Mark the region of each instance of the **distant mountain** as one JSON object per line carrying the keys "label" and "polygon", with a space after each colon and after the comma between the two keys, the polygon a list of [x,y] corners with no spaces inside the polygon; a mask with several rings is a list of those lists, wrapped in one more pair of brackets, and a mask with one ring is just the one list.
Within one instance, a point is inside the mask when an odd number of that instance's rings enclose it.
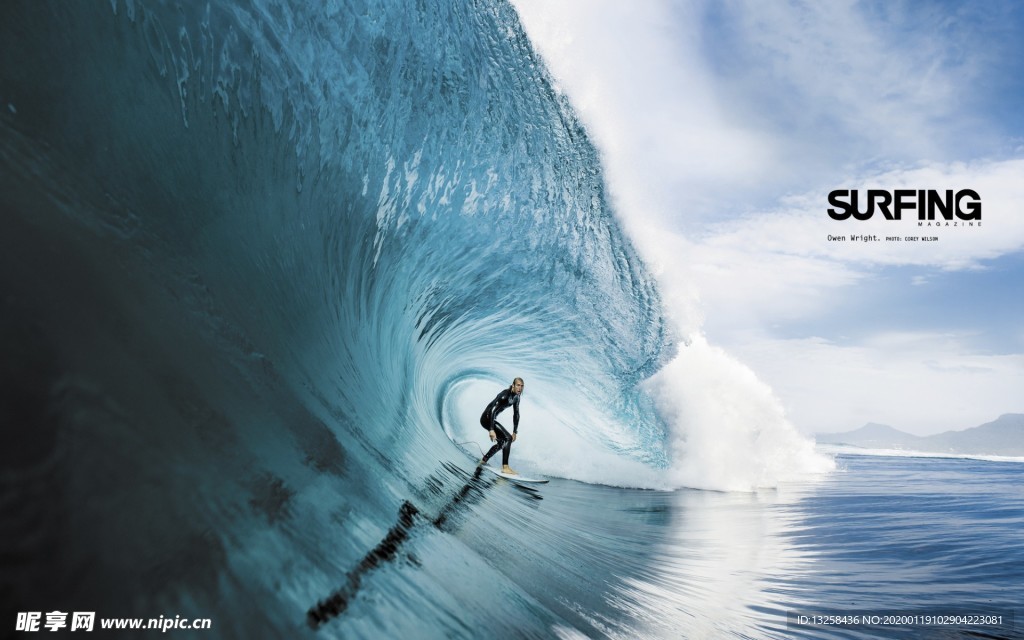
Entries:
{"label": "distant mountain", "polygon": [[1024,456],[1024,414],[1005,414],[994,421],[963,431],[951,431],[931,436],[928,440],[939,448],[935,450],[977,454],[982,453],[997,455]]}
{"label": "distant mountain", "polygon": [[995,421],[961,431],[951,431],[925,437],[915,436],[886,425],[871,423],[853,431],[838,433],[826,433],[816,434],[817,442],[823,444],[844,444],[863,448],[912,450],[921,452],[981,455],[1024,456],[1024,414],[1004,414]]}
{"label": "distant mountain", "polygon": [[905,433],[887,425],[871,423],[851,432],[824,434],[816,434],[817,443],[836,444],[845,444],[864,448],[911,449],[918,450],[924,438]]}

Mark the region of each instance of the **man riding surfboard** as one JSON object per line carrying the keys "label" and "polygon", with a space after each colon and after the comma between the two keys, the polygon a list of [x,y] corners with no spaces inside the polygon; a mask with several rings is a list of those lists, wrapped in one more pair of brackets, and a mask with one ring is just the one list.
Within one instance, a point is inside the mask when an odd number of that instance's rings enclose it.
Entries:
{"label": "man riding surfboard", "polygon": [[[488,430],[491,441],[495,443],[480,461],[480,465],[486,465],[489,459],[500,449],[502,453],[502,473],[513,475],[517,473],[509,467],[509,460],[511,444],[516,440],[520,415],[519,408],[519,402],[524,386],[522,378],[516,377],[509,388],[503,390],[488,404],[480,418],[480,423],[482,427]],[[511,434],[496,420],[497,416],[510,406],[513,407],[513,430]]]}

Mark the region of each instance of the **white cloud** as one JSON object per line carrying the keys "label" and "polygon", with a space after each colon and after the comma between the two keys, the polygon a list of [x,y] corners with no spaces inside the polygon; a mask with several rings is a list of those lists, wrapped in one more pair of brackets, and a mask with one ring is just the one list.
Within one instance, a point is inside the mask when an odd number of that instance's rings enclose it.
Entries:
{"label": "white cloud", "polygon": [[732,351],[759,374],[784,401],[788,416],[806,432],[849,431],[868,422],[880,422],[919,435],[977,426],[1008,412],[1024,412],[1020,391],[1024,386],[1024,354],[998,355],[976,354],[967,345],[972,336],[934,333],[902,333],[876,336],[856,345],[839,345],[817,337],[795,340],[764,339],[736,346]]}
{"label": "white cloud", "polygon": [[[751,71],[723,80],[741,95],[757,95],[797,111],[805,131],[838,128],[852,148],[844,150],[863,156],[929,158],[946,156],[945,147],[963,133],[965,87],[975,80],[981,64],[979,50],[965,47],[970,33],[950,28],[948,15],[917,6],[912,12],[897,2],[873,7],[851,0],[820,3],[735,0],[727,5],[732,28]],[[978,123],[972,121],[971,135],[979,135]],[[828,150],[834,160],[837,149]]]}
{"label": "white cloud", "polygon": [[771,136],[730,116],[730,110],[716,91],[716,77],[703,63],[699,5],[659,2],[624,3],[617,0],[581,0],[561,2],[518,0],[514,2],[535,47],[539,50],[561,89],[565,91],[603,154],[613,193],[625,203],[624,209],[642,211],[646,215],[675,215],[681,211],[712,210],[719,199],[711,195],[768,181],[776,166]]}
{"label": "white cloud", "polygon": [[[857,286],[870,287],[880,267],[913,266],[940,271],[984,268],[985,261],[1024,250],[1024,217],[1020,203],[1024,202],[1024,160],[975,164],[939,166],[907,171],[892,172],[849,185],[862,190],[885,185],[889,189],[926,187],[973,188],[982,196],[983,216],[980,227],[918,227],[914,215],[899,221],[889,221],[877,216],[868,221],[834,221],[826,215],[826,193],[792,200],[793,207],[755,214],[707,228],[707,235],[697,242],[670,235],[651,233],[636,236],[649,255],[662,262],[672,260],[676,266],[665,268],[687,282],[688,290],[701,292],[702,315],[721,332],[746,328],[769,327],[774,323],[798,320],[813,323],[817,315],[833,307],[838,299],[858,295]],[[938,237],[937,242],[905,241],[906,237]],[[878,237],[877,242],[852,241],[854,235]],[[907,286],[921,285],[926,278],[918,273]],[[848,238],[843,241],[829,241],[829,236]],[[670,289],[672,278],[661,278]],[[885,241],[890,236],[901,240]]]}

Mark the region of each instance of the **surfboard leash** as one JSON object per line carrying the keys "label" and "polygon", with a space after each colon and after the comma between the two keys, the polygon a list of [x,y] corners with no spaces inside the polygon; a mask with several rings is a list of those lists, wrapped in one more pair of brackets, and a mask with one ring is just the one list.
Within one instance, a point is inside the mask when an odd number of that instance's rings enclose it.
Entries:
{"label": "surfboard leash", "polygon": [[473,444],[477,447],[480,452],[481,459],[484,455],[484,453],[482,449],[478,443],[474,441],[467,441],[465,442],[458,442],[455,444],[460,445]]}

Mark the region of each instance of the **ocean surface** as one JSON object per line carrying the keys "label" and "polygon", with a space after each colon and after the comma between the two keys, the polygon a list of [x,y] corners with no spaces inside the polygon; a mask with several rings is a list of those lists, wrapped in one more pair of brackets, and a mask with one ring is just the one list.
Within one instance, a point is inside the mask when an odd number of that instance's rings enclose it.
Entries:
{"label": "ocean surface", "polygon": [[[786,421],[770,391],[720,349],[675,335],[655,278],[632,244],[607,192],[600,155],[532,49],[511,6],[504,2],[177,2],[11,0],[0,4],[0,598],[0,629],[9,634],[25,612],[95,612],[98,617],[210,619],[211,629],[168,634],[212,638],[552,638],[1023,637],[1011,617],[1024,598],[1023,464],[1016,461],[864,456],[818,450]],[[552,480],[527,488],[490,475],[474,465],[488,439],[476,421],[485,404],[517,375],[527,382],[512,466]],[[998,625],[926,627],[920,618],[864,627],[888,615],[997,615]]]}

